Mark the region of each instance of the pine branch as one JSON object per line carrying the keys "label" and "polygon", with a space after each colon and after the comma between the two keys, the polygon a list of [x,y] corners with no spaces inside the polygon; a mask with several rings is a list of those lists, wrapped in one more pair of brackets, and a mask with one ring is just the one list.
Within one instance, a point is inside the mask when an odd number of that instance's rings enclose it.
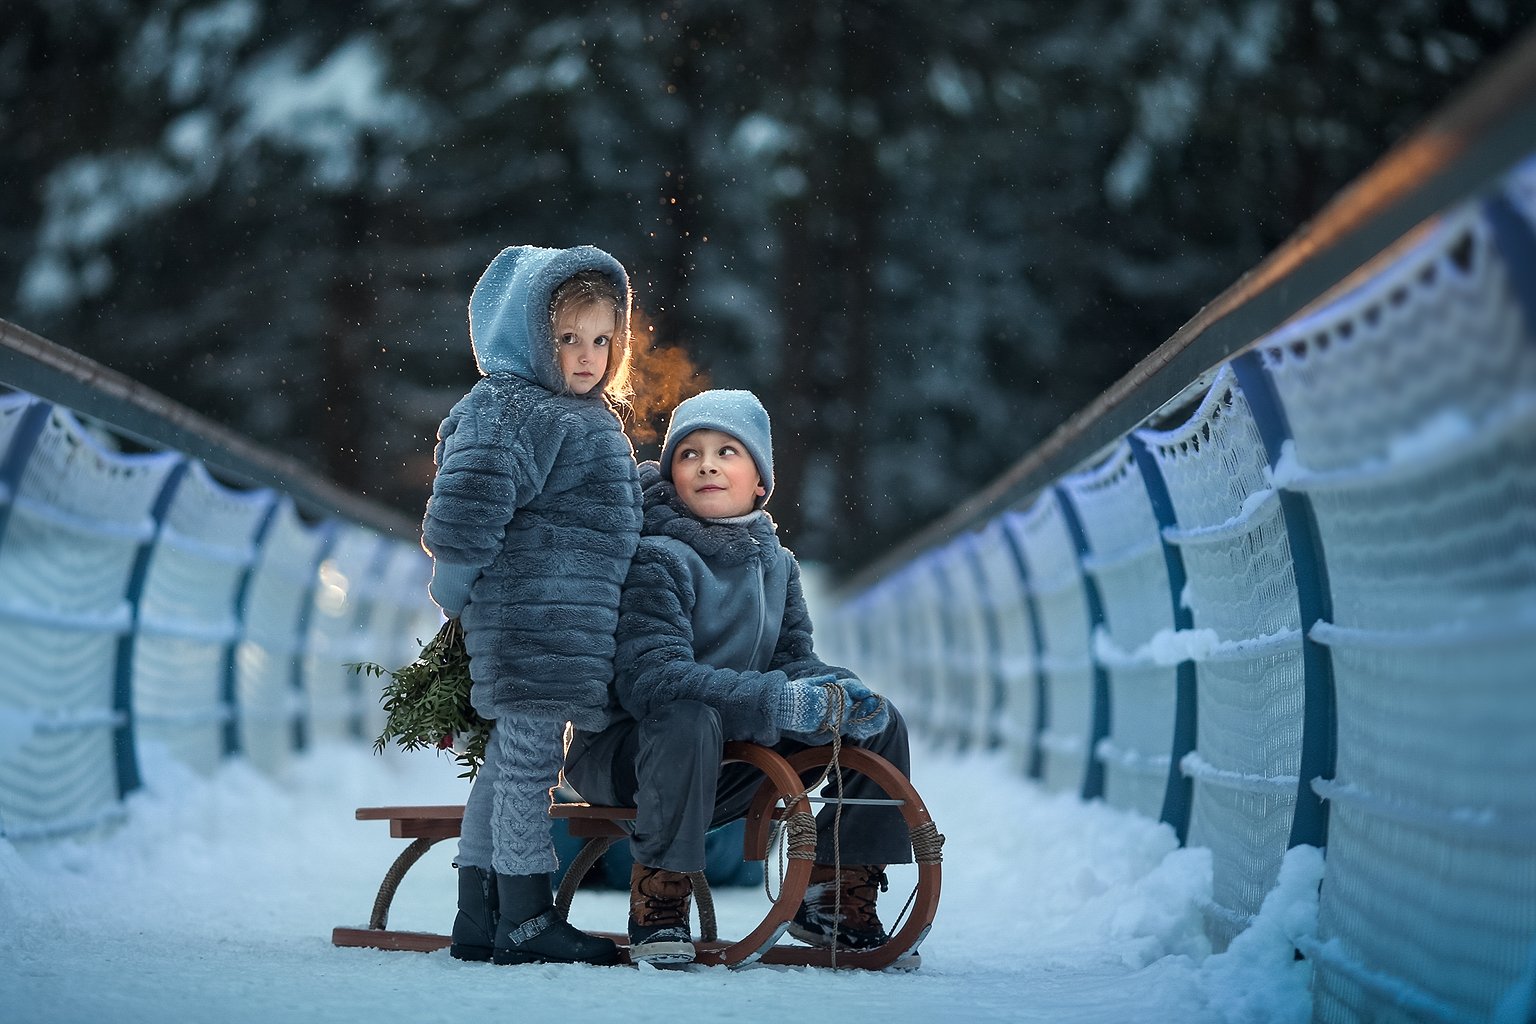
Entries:
{"label": "pine branch", "polygon": [[491,722],[481,717],[470,703],[471,680],[462,627],[457,618],[447,620],[434,637],[424,645],[420,656],[414,662],[393,671],[371,662],[349,663],[349,668],[364,675],[389,678],[379,698],[387,716],[385,726],[373,745],[376,753],[382,753],[391,741],[408,751],[427,748],[451,749],[458,764],[466,769],[459,777],[473,779],[482,765]]}

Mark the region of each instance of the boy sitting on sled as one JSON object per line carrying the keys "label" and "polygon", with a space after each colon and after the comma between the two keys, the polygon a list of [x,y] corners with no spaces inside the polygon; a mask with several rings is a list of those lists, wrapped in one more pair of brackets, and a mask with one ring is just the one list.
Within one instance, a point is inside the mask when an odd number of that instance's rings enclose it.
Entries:
{"label": "boy sitting on sled", "polygon": [[[631,960],[662,964],[690,963],[696,956],[689,929],[690,873],[704,869],[706,832],[745,815],[763,775],[748,764],[721,765],[723,745],[733,739],[763,744],[786,756],[841,735],[842,741],[879,754],[905,775],[909,772],[908,735],[898,710],[847,670],[826,665],[815,654],[798,562],[779,542],[765,506],[774,485],[769,416],[752,392],[716,390],[695,396],[675,408],[659,461],[640,466],[644,514],[641,540],[622,593],[609,727],[598,733],[577,732],[566,757],[565,778],[590,803],[636,806],[628,931]],[[885,866],[913,859],[907,827],[895,806],[845,805],[837,836],[831,806],[819,814],[817,856],[803,903],[789,933],[813,945],[858,951],[879,946],[888,938],[876,912],[878,893],[886,888]],[[885,795],[858,773],[850,773],[843,796],[860,799]]]}

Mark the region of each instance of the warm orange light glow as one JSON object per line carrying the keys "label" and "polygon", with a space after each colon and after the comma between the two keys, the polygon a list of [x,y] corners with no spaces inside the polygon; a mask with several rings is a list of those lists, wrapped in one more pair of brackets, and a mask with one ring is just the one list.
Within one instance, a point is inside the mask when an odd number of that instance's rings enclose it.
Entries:
{"label": "warm orange light glow", "polygon": [[657,441],[662,435],[671,411],[680,401],[709,387],[708,377],[695,367],[689,354],[679,344],[664,344],[657,338],[654,326],[642,309],[632,308],[630,330],[632,358],[632,383],[634,390],[627,419],[631,440],[638,445]]}

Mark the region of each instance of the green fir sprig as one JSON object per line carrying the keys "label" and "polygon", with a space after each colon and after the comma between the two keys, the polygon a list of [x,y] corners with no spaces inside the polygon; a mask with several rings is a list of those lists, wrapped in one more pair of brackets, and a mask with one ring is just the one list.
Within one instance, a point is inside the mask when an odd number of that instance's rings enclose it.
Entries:
{"label": "green fir sprig", "polygon": [[463,630],[457,618],[448,619],[433,638],[425,644],[418,659],[394,671],[372,662],[349,663],[349,669],[371,677],[389,677],[380,698],[387,717],[384,729],[374,742],[374,751],[381,754],[392,741],[408,751],[427,748],[451,749],[458,764],[466,769],[459,777],[473,779],[482,765],[491,722],[481,717],[470,703],[471,677]]}

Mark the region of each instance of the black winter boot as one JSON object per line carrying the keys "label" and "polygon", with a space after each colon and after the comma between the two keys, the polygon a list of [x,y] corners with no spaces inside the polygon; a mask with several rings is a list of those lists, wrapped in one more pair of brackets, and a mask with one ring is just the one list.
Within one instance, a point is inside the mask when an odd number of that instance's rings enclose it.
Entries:
{"label": "black winter boot", "polygon": [[877,915],[876,908],[879,893],[889,888],[883,865],[861,865],[837,869],[830,865],[814,864],[803,901],[789,927],[792,936],[817,947],[855,951],[872,949],[886,943],[888,936]]}
{"label": "black winter boot", "polygon": [[549,875],[543,873],[532,875],[496,875],[500,914],[495,931],[493,961],[500,965],[532,963],[583,963],[606,966],[619,963],[619,949],[613,941],[581,932],[560,917],[555,911]]}
{"label": "black winter boot", "polygon": [[459,866],[458,911],[453,924],[450,954],[460,960],[483,962],[491,960],[499,914],[496,875],[482,868]]}

